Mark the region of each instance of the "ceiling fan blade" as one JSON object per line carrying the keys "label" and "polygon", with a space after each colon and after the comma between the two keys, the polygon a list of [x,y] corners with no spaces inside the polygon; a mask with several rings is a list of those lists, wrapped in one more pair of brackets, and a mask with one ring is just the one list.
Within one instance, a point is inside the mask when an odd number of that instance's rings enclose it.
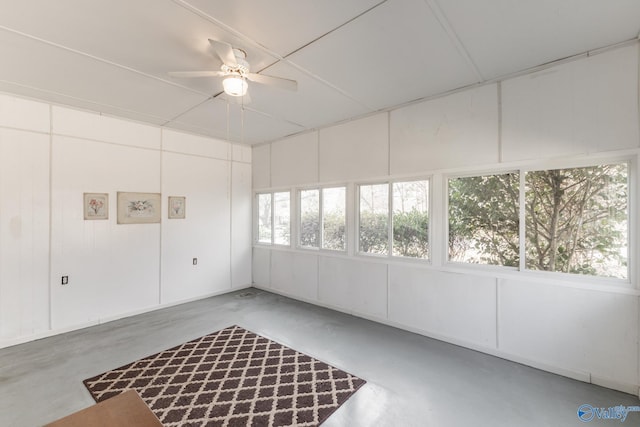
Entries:
{"label": "ceiling fan blade", "polygon": [[234,55],[232,46],[230,44],[212,39],[208,39],[209,42],[213,50],[223,63],[228,66],[233,67],[237,66],[237,61],[235,55]]}
{"label": "ceiling fan blade", "polygon": [[221,71],[178,71],[176,72],[169,72],[168,74],[173,77],[191,78],[194,77],[219,77],[225,74]]}
{"label": "ceiling fan blade", "polygon": [[247,73],[246,78],[251,81],[262,84],[273,86],[292,91],[297,91],[297,81],[283,78],[275,77],[268,76],[254,73]]}

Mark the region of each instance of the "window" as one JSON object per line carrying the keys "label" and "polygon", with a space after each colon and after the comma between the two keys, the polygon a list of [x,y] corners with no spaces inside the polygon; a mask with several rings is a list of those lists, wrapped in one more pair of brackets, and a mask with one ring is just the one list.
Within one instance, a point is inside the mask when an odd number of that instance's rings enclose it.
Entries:
{"label": "window", "polygon": [[366,185],[360,186],[359,197],[359,248],[360,252],[374,254],[388,254],[389,210],[389,184]]}
{"label": "window", "polygon": [[[524,189],[520,189],[520,173],[510,173],[448,179],[449,261],[521,267],[531,270],[548,271],[628,279],[629,215],[628,211],[629,187],[629,163],[615,163],[594,166],[562,169],[527,171],[524,175]],[[525,198],[521,207],[519,200],[521,190]],[[520,214],[524,219],[524,225],[519,222]],[[520,232],[524,237],[524,241],[519,241]]]}
{"label": "window", "polygon": [[300,241],[299,243],[301,247],[320,248],[320,193],[318,189],[300,191]]}
{"label": "window", "polygon": [[290,192],[277,192],[275,193],[262,193],[257,195],[258,201],[258,243],[286,245],[290,244]]}
{"label": "window", "polygon": [[428,181],[399,182],[392,184],[393,200],[392,222],[393,226],[393,256],[399,256],[429,259],[429,225],[428,206],[429,202],[428,191]]}
{"label": "window", "polygon": [[396,256],[429,259],[429,205],[428,180],[410,181],[359,186],[359,252],[374,254]]}
{"label": "window", "polygon": [[300,247],[317,248],[346,251],[346,187],[333,187],[331,188],[300,190]]}
{"label": "window", "polygon": [[336,187],[332,188],[322,188],[322,249],[346,251],[346,187]]}
{"label": "window", "polygon": [[272,244],[272,196],[269,192],[268,194],[258,194],[258,242]]}
{"label": "window", "polygon": [[525,176],[526,220],[526,236],[525,249],[527,269],[612,277],[626,279],[628,274],[628,164],[622,163],[588,167],[527,172]]}
{"label": "window", "polygon": [[273,194],[273,203],[274,207],[273,210],[274,224],[273,228],[274,230],[273,243],[281,245],[290,245],[290,192],[278,192]]}
{"label": "window", "polygon": [[448,197],[449,261],[519,267],[519,173],[506,173],[490,175],[452,178],[448,180]]}

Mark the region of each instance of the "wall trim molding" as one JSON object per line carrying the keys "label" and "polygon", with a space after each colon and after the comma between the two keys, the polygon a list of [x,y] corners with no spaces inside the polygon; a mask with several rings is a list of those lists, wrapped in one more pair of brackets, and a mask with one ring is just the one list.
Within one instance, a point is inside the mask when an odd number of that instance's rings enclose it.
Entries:
{"label": "wall trim molding", "polygon": [[530,367],[583,382],[601,386],[640,397],[640,384],[626,383],[594,375],[588,372],[560,366],[549,362],[528,358],[502,350],[472,342],[458,339],[453,337],[409,326],[396,322],[346,309],[322,302],[305,298],[273,288],[254,283],[253,287],[257,289],[291,298],[300,301],[382,324],[444,342],[476,351]]}
{"label": "wall trim molding", "polygon": [[0,340],[0,349],[6,348],[70,332],[112,322],[117,320],[176,306],[205,299],[216,296],[222,295],[252,287],[248,284],[243,286],[233,287],[220,291],[182,300],[165,303],[141,309],[125,312],[91,321],[79,323],[74,325],[35,333],[14,338]]}

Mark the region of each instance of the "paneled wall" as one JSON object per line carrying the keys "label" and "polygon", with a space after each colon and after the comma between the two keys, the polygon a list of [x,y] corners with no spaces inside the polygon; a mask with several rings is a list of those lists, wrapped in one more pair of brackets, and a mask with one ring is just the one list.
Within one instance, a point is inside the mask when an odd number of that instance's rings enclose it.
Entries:
{"label": "paneled wall", "polygon": [[[253,148],[253,192],[291,189],[294,199],[299,188],[338,183],[348,186],[348,251],[343,253],[253,244],[253,280],[256,285],[309,302],[361,316],[581,380],[639,394],[639,300],[637,266],[639,217],[634,210],[631,217],[632,279],[630,284],[488,267],[454,265],[446,262],[446,214],[445,185],[448,174],[469,174],[523,167],[561,167],[566,164],[625,156],[637,162],[640,149],[638,106],[638,44],[596,54],[496,83],[489,84]],[[408,177],[429,177],[431,181],[431,262],[415,262],[359,255],[355,250],[355,197],[357,184]],[[639,195],[635,168],[632,174],[632,209],[638,209]],[[293,202],[292,241],[295,241],[296,206]]]}
{"label": "paneled wall", "polygon": [[[247,286],[251,284],[251,150],[247,147],[34,101],[0,94],[0,347],[25,341]],[[117,224],[117,195],[119,191],[161,193],[161,224]],[[83,192],[109,193],[109,220],[83,220]],[[186,219],[168,219],[167,196],[186,196]],[[69,284],[61,285],[61,276],[68,276]]]}

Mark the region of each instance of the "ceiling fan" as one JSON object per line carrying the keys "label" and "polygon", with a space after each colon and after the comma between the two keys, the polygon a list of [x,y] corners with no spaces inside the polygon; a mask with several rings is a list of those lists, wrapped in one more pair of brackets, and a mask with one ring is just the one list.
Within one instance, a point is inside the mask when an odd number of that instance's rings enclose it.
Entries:
{"label": "ceiling fan", "polygon": [[208,40],[213,51],[222,62],[222,64],[219,71],[183,71],[169,72],[169,75],[176,77],[191,78],[196,77],[222,77],[222,83],[224,92],[231,97],[243,97],[247,96],[248,84],[247,80],[255,83],[273,86],[293,91],[297,91],[297,81],[288,79],[268,76],[250,72],[250,65],[246,59],[246,52],[238,48],[233,48],[230,44],[212,39]]}

